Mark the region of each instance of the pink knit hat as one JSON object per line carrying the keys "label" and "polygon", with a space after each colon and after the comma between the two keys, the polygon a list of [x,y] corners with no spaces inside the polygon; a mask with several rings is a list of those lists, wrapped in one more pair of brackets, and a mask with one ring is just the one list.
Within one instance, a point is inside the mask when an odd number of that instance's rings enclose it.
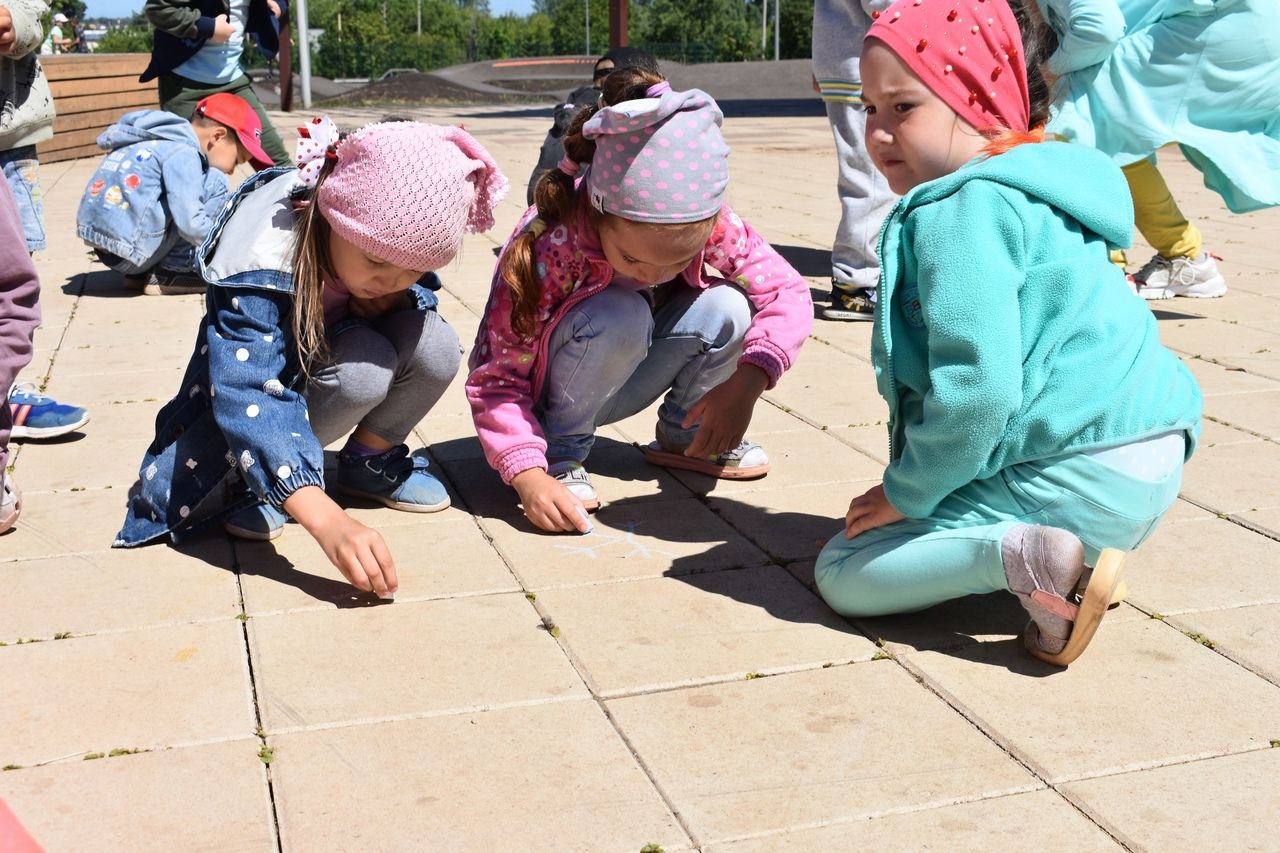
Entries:
{"label": "pink knit hat", "polygon": [[864,40],[878,39],[904,62],[935,94],[978,131],[1001,127],[1028,132],[1030,110],[1026,69],[1023,58],[1020,28],[1006,0],[899,0],[877,15]]}
{"label": "pink knit hat", "polygon": [[351,134],[336,146],[336,165],[317,190],[317,204],[330,227],[344,239],[372,255],[391,264],[415,271],[433,271],[446,265],[455,257],[464,232],[485,231],[494,224],[492,210],[508,190],[508,182],[488,152],[469,134],[459,127],[410,122],[373,123]]}

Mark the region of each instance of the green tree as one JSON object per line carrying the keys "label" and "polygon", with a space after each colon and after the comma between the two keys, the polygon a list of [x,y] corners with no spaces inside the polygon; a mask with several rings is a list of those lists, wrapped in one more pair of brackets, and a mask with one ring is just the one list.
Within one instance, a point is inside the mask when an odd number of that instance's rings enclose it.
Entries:
{"label": "green tree", "polygon": [[149,26],[128,25],[110,29],[99,42],[96,48],[97,53],[150,53],[152,49],[153,29]]}

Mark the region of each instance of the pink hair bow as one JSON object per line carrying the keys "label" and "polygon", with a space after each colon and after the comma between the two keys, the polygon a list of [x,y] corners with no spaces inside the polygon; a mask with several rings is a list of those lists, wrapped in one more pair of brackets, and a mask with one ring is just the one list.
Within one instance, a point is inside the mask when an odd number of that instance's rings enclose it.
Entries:
{"label": "pink hair bow", "polygon": [[337,146],[340,140],[340,134],[337,127],[328,116],[319,116],[313,118],[309,124],[298,128],[299,137],[295,147],[294,158],[298,166],[301,178],[305,185],[314,188],[318,181],[320,172],[327,158],[336,158]]}

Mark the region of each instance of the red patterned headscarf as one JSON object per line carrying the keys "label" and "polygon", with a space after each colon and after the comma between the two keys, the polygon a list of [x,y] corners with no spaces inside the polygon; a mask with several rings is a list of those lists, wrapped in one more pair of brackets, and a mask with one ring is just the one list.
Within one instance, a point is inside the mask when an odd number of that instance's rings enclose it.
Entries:
{"label": "red patterned headscarf", "polygon": [[879,14],[865,37],[879,40],[896,55],[957,114],[979,131],[1006,128],[1025,134],[1029,129],[1030,107],[1020,28],[1006,0],[899,0]]}

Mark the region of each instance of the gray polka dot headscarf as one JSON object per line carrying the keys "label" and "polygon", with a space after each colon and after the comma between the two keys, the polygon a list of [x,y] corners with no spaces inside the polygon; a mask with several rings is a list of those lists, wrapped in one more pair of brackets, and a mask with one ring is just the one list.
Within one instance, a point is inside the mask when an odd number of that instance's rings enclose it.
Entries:
{"label": "gray polka dot headscarf", "polygon": [[632,220],[660,223],[694,222],[711,217],[721,209],[728,181],[727,157],[731,153],[720,132],[723,114],[714,100],[698,88],[676,93],[665,81],[646,90],[646,97],[602,108],[583,126],[583,135],[596,143],[596,152],[583,180],[592,205],[598,210]]}

